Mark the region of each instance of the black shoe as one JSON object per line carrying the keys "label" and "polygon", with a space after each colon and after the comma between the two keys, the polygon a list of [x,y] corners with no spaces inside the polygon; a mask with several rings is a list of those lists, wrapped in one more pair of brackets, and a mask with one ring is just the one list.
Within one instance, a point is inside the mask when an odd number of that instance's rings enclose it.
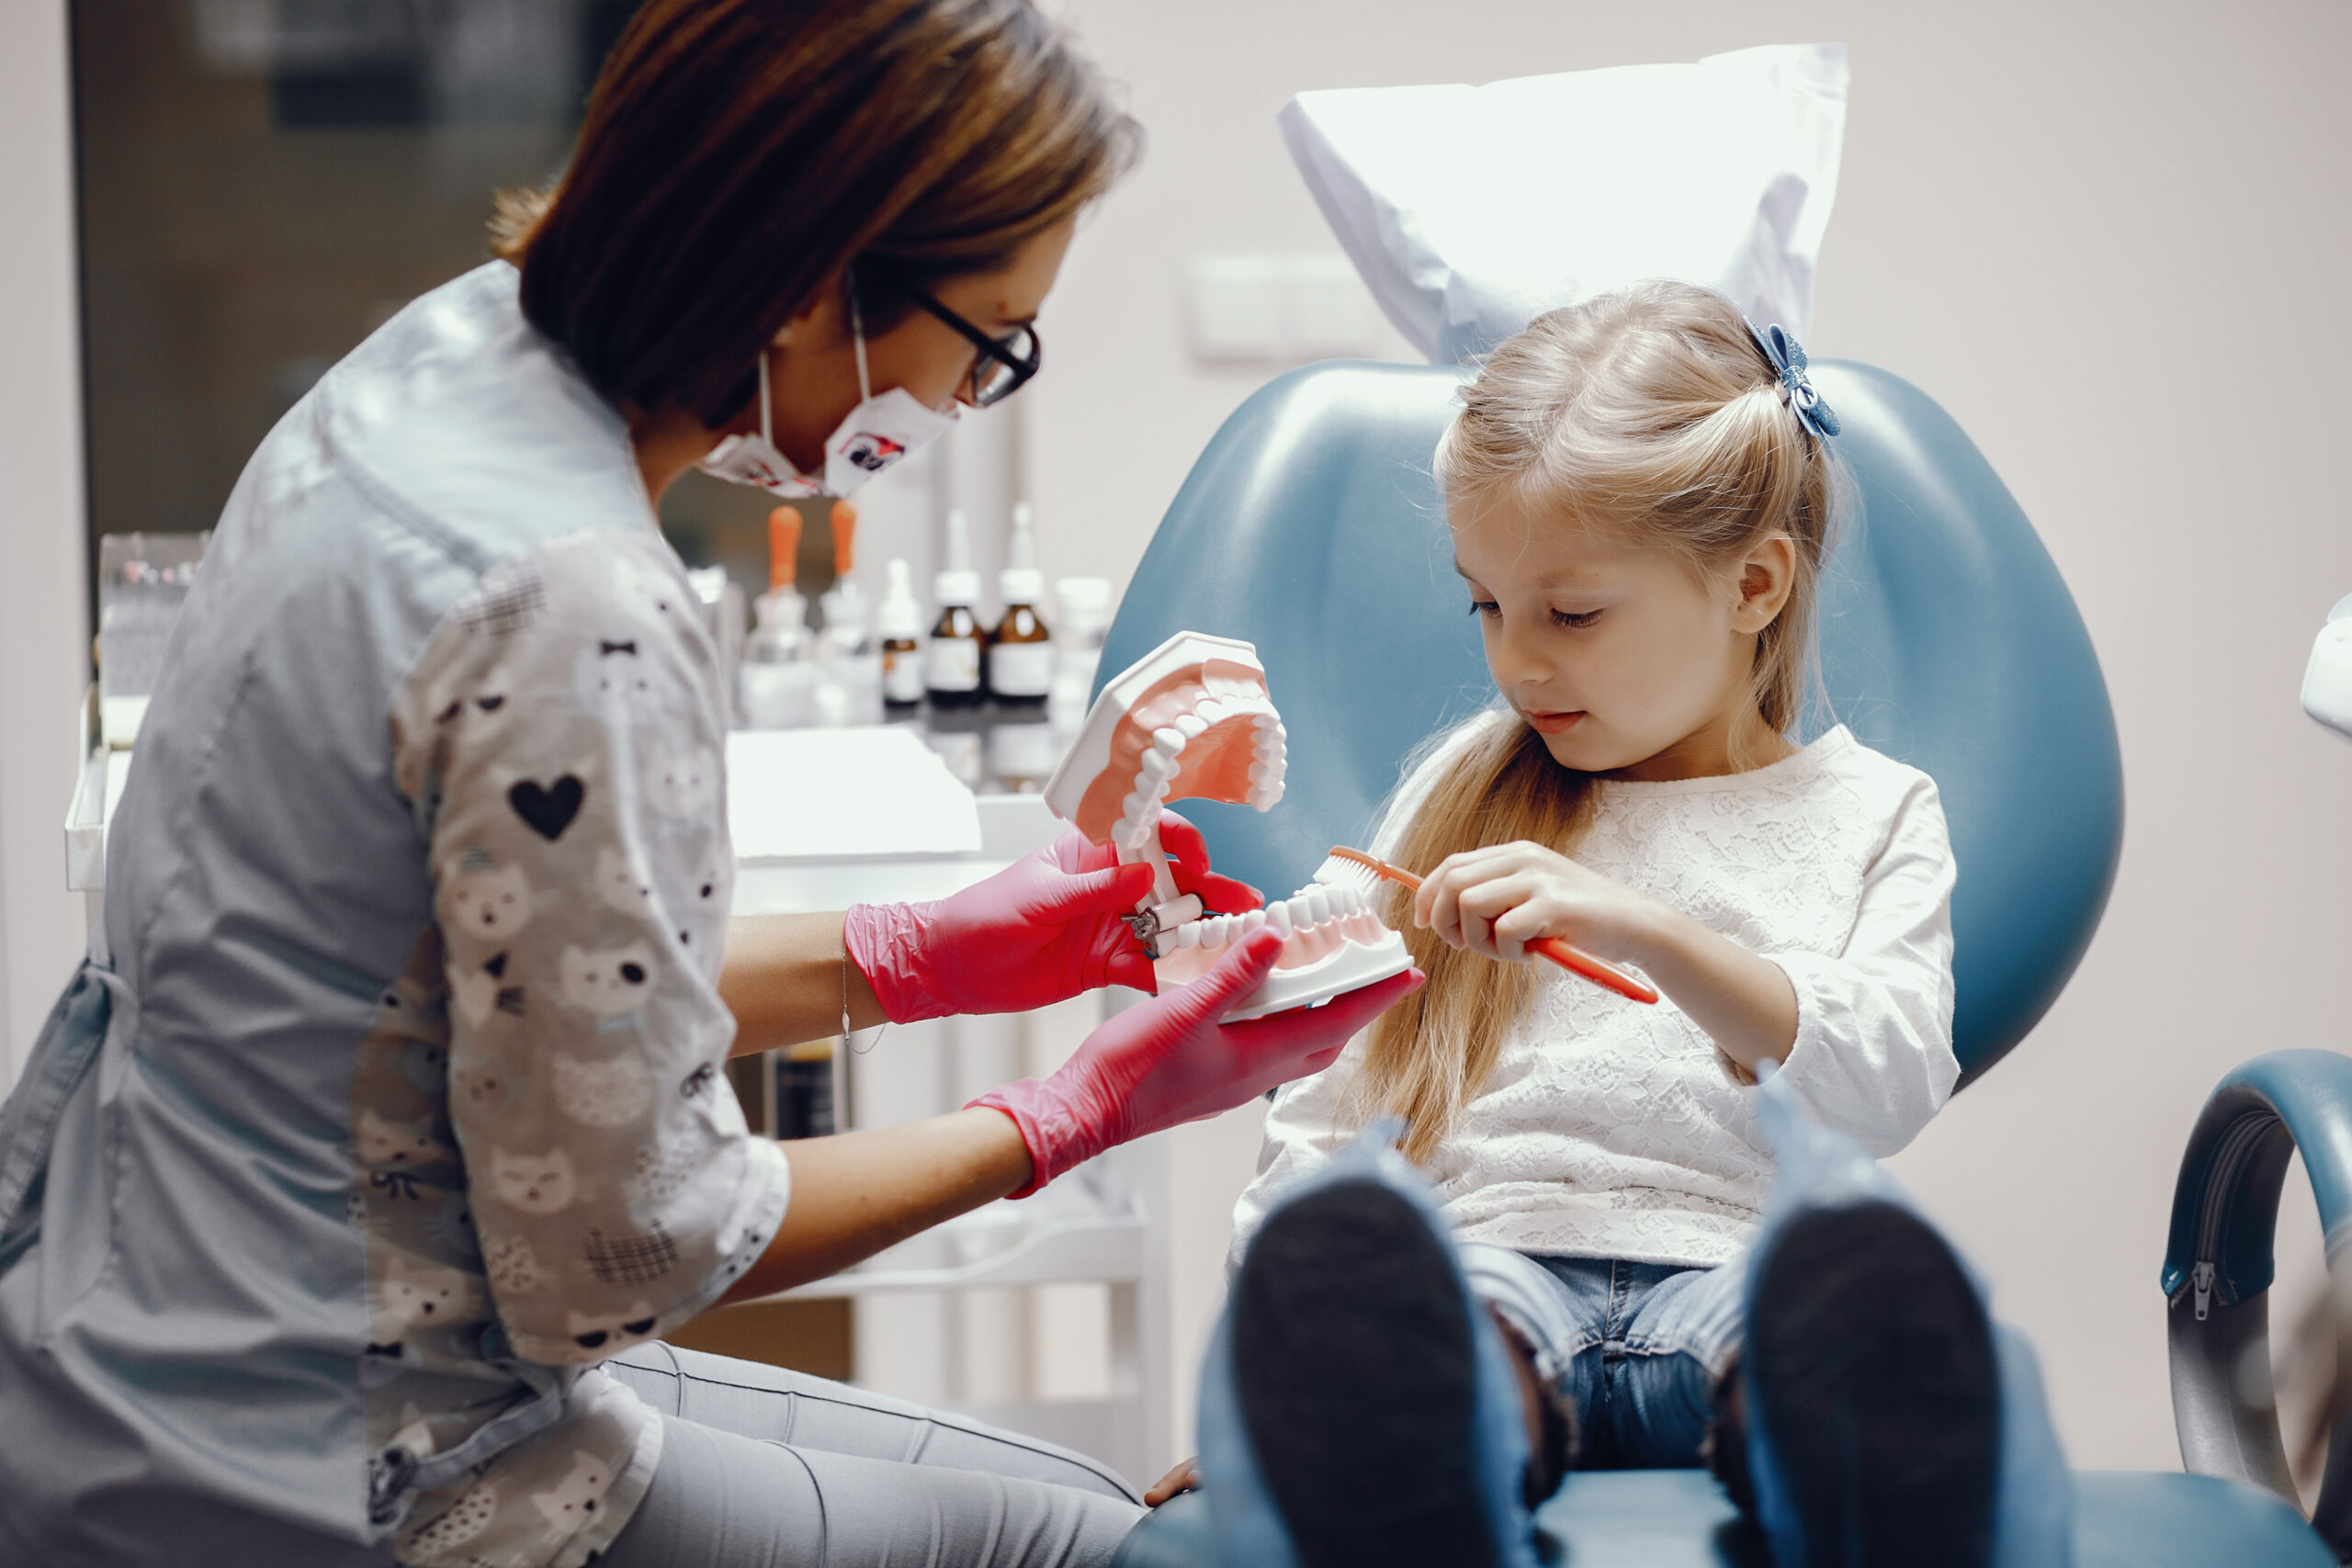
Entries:
{"label": "black shoe", "polygon": [[1278,1206],[1252,1241],[1235,1283],[1230,1319],[1232,1370],[1240,1414],[1263,1481],[1306,1568],[1498,1568],[1517,1556],[1505,1551],[1478,1430],[1480,1304],[1470,1294],[1446,1239],[1408,1197],[1376,1179],[1335,1180]]}
{"label": "black shoe", "polygon": [[2001,1435],[1999,1377],[1989,1320],[1975,1289],[1941,1237],[1908,1210],[1876,1201],[1806,1212],[1774,1235],[1753,1284],[1746,1349],[1747,1410],[1764,1451],[1750,1483],[1784,1501],[1795,1529],[1765,1517],[1778,1568],[1984,1568],[1991,1559]]}
{"label": "black shoe", "polygon": [[1712,1382],[1712,1407],[1709,1427],[1701,1448],[1707,1468],[1742,1515],[1752,1517],[1756,1509],[1755,1493],[1748,1469],[1744,1385],[1741,1360],[1736,1354],[1723,1373]]}
{"label": "black shoe", "polygon": [[1488,1314],[1509,1352],[1517,1379],[1522,1410],[1531,1431],[1537,1435],[1523,1476],[1521,1499],[1531,1513],[1546,1502],[1562,1483],[1572,1466],[1579,1445],[1579,1425],[1574,1403],[1556,1387],[1544,1381],[1536,1371],[1539,1358],[1534,1347],[1501,1314],[1489,1307]]}

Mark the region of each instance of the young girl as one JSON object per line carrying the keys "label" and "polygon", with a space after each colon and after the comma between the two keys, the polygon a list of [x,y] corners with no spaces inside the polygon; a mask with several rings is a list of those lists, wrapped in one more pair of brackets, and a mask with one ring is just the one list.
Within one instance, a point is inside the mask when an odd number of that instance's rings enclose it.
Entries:
{"label": "young girl", "polygon": [[[1955,871],[1934,783],[1836,728],[1804,745],[1792,739],[1812,662],[1818,586],[1841,479],[1799,349],[1704,288],[1655,282],[1541,317],[1487,359],[1436,452],[1456,560],[1498,693],[1491,709],[1435,739],[1396,795],[1374,852],[1428,876],[1417,896],[1396,888],[1389,911],[1430,982],[1355,1039],[1332,1067],[1274,1098],[1257,1176],[1235,1215],[1236,1267],[1279,1196],[1382,1113],[1404,1118],[1403,1150],[1432,1178],[1473,1290],[1493,1309],[1550,1421],[1552,1470],[1530,1482],[1545,1495],[1570,1443],[1583,1465],[1684,1466],[1700,1461],[1720,1382],[1741,1346],[1740,1258],[1773,1173],[1751,1104],[1757,1068],[1772,1062],[1811,1115],[1883,1156],[1905,1145],[1954,1087],[1949,898]],[[1643,1007],[1525,954],[1536,936],[1555,936],[1645,972],[1664,1000]],[[1362,1365],[1380,1359],[1328,1321],[1287,1338],[1281,1376],[1312,1382],[1313,1340]],[[1267,1299],[1236,1287],[1236,1356]],[[1329,1442],[1304,1428],[1257,1446],[1306,1453]],[[1340,1275],[1317,1263],[1293,1303]]]}

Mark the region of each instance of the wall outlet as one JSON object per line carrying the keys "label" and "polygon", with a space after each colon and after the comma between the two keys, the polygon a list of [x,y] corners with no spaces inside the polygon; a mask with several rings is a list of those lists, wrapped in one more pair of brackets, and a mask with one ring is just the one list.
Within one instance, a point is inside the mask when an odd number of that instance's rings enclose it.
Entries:
{"label": "wall outlet", "polygon": [[1383,350],[1384,323],[1377,306],[1350,262],[1339,254],[1224,254],[1194,255],[1190,265],[1188,313],[1193,355],[1206,362],[1299,363],[1327,358],[1373,356]]}

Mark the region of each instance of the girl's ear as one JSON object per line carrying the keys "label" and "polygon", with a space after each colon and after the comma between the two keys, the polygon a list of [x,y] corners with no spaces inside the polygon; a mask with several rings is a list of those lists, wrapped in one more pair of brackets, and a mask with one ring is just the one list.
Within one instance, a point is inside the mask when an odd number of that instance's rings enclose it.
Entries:
{"label": "girl's ear", "polygon": [[1758,634],[1772,624],[1787,603],[1793,585],[1794,552],[1792,540],[1787,533],[1777,530],[1761,536],[1739,562],[1736,577],[1741,600],[1733,611],[1733,630],[1747,635]]}

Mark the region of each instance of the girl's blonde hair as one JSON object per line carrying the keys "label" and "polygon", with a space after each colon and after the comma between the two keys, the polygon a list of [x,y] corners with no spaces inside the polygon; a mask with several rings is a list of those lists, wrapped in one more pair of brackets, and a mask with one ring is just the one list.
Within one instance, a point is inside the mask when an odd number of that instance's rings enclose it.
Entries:
{"label": "girl's blonde hair", "polygon": [[[1729,300],[1696,286],[1655,281],[1542,315],[1486,358],[1436,449],[1436,470],[1451,513],[1504,502],[1523,516],[1567,519],[1678,551],[1702,575],[1721,571],[1773,530],[1794,543],[1795,568],[1786,605],[1759,637],[1751,683],[1756,713],[1775,735],[1796,723],[1810,675],[1818,581],[1840,483],[1834,458],[1790,409],[1778,377]],[[1391,887],[1387,910],[1430,981],[1374,1023],[1352,1097],[1363,1110],[1398,1112],[1408,1122],[1403,1151],[1419,1161],[1430,1157],[1490,1072],[1503,1038],[1530,1008],[1537,977],[1529,964],[1500,964],[1452,947],[1410,923],[1410,893]],[[1538,734],[1508,713],[1489,714],[1433,782],[1389,857],[1424,874],[1454,852],[1523,839],[1571,851],[1593,810],[1591,778],[1556,764]]]}

